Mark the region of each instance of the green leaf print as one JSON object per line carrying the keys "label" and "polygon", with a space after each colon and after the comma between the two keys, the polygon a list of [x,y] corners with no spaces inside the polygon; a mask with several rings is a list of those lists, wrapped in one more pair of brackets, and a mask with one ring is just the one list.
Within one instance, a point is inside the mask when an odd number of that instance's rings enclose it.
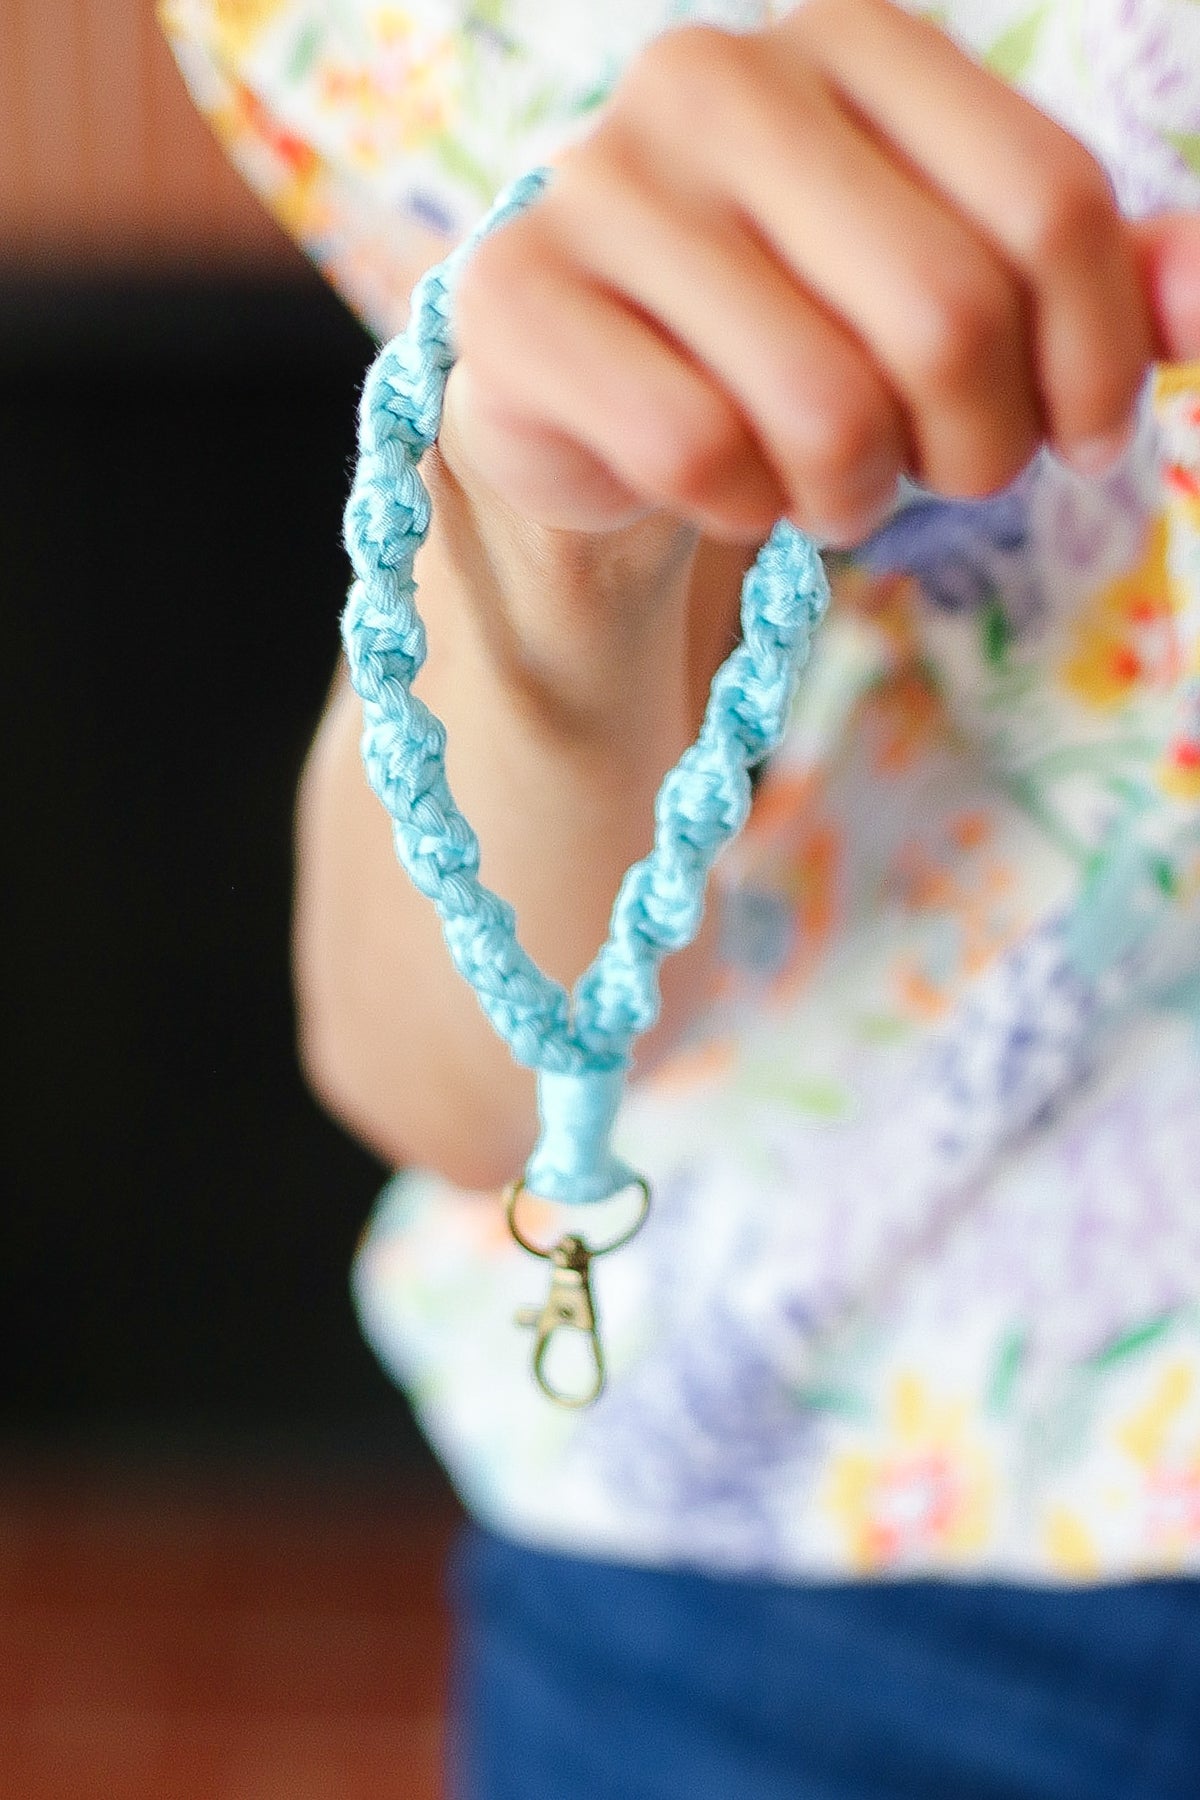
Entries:
{"label": "green leaf print", "polygon": [[537,91],[517,113],[514,123],[514,130],[524,133],[541,126],[546,120],[552,116],[559,101],[559,95],[555,88],[548,86]]}
{"label": "green leaf print", "polygon": [[1151,857],[1150,868],[1153,879],[1162,892],[1169,898],[1173,898],[1178,891],[1179,881],[1173,865],[1165,856]]}
{"label": "green leaf print", "polygon": [[791,1397],[798,1406],[806,1410],[864,1422],[872,1417],[872,1409],[866,1398],[853,1390],[830,1385],[798,1388],[794,1390]]}
{"label": "green leaf print", "polygon": [[1013,1395],[1027,1348],[1026,1333],[1014,1327],[1003,1337],[985,1397],[985,1410],[993,1417],[1001,1416],[1010,1409]]}
{"label": "green leaf print", "polygon": [[1011,83],[1019,82],[1025,74],[1036,50],[1039,37],[1050,6],[1044,2],[1007,29],[984,54],[984,61],[991,70],[1003,79]]}
{"label": "green leaf print", "polygon": [[593,85],[572,100],[570,107],[570,113],[573,118],[584,116],[601,106],[609,99],[621,73],[621,65],[615,61],[610,61],[607,67],[598,77]]}
{"label": "green leaf print", "polygon": [[438,159],[446,172],[474,190],[486,204],[490,204],[495,196],[496,183],[487,170],[450,133],[437,138],[433,146]]}
{"label": "green leaf print", "polygon": [[1013,635],[1012,628],[1003,607],[998,598],[992,598],[981,615],[982,647],[985,660],[991,667],[999,667],[1005,663]]}
{"label": "green leaf print", "polygon": [[1133,1356],[1158,1341],[1170,1331],[1177,1321],[1177,1313],[1170,1312],[1125,1332],[1089,1359],[1089,1366],[1095,1369],[1106,1369]]}
{"label": "green leaf print", "polygon": [[1200,175],[1200,133],[1169,132],[1165,134],[1168,140],[1191,171]]}
{"label": "green leaf print", "polygon": [[912,1033],[912,1023],[898,1015],[882,1014],[866,1014],[859,1016],[856,1022],[858,1033],[866,1042],[879,1045],[887,1045],[901,1041]]}
{"label": "green leaf print", "polygon": [[471,7],[465,22],[467,28],[485,29],[504,36],[506,0],[476,0]]}
{"label": "green leaf print", "polygon": [[847,1117],[853,1110],[852,1098],[838,1083],[820,1076],[791,1076],[764,1069],[750,1078],[746,1086],[754,1098],[776,1102],[825,1121],[833,1121]]}
{"label": "green leaf print", "polygon": [[300,83],[308,74],[320,48],[324,34],[324,25],[319,20],[309,20],[298,34],[287,65],[285,79],[291,86]]}

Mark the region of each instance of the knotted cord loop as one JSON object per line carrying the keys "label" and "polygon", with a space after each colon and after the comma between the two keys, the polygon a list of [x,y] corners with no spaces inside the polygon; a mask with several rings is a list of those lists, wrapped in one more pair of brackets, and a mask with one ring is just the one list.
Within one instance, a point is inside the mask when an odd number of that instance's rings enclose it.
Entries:
{"label": "knotted cord loop", "polygon": [[701,921],[707,873],[718,851],[744,824],[750,801],[749,769],[774,747],[783,732],[795,677],[829,596],[816,548],[786,520],[777,524],[742,586],[741,641],[716,674],[698,738],[666,777],[656,800],[654,847],[626,872],[614,905],[607,939],[571,995],[541,972],[517,941],[513,909],[479,881],[479,843],[446,784],[444,727],[410,689],[427,653],[424,628],[417,612],[413,564],[430,522],[430,500],[416,464],[437,436],[446,381],[453,363],[452,302],[457,278],[479,240],[537,199],[549,176],[538,170],[510,186],[471,237],[417,284],[408,329],[383,348],[367,376],[360,406],[358,465],[345,516],[345,537],[354,575],[341,627],[351,681],[363,704],[362,754],[370,783],[391,816],[398,860],[439,912],[451,956],[519,1063],[538,1069],[543,1134],[524,1177],[531,1190],[569,1203],[602,1199],[628,1183],[632,1174],[609,1150],[609,1137],[633,1040],[658,1016],[658,968],[665,955],[692,942]]}

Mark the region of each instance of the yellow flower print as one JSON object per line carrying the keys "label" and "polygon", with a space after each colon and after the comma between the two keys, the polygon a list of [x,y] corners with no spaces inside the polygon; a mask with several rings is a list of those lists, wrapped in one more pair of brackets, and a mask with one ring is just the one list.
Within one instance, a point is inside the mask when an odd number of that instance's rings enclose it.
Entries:
{"label": "yellow flower print", "polygon": [[245,55],[266,28],[288,7],[290,0],[213,0],[213,35],[218,53],[232,60]]}
{"label": "yellow flower print", "polygon": [[1137,689],[1169,687],[1181,673],[1182,654],[1175,620],[1183,601],[1168,570],[1168,520],[1165,513],[1156,518],[1149,530],[1145,555],[1139,566],[1100,589],[1079,615],[1062,675],[1066,686],[1089,706],[1106,711],[1122,705]]}
{"label": "yellow flower print", "polygon": [[1116,1433],[1117,1441],[1134,1460],[1145,1467],[1150,1467],[1161,1457],[1171,1425],[1191,1397],[1195,1386],[1195,1372],[1189,1364],[1178,1361],[1164,1369],[1152,1395]]}
{"label": "yellow flower print", "polygon": [[1091,1533],[1084,1522],[1066,1506],[1057,1506],[1050,1511],[1046,1526],[1046,1548],[1049,1561],[1056,1571],[1068,1579],[1082,1581],[1096,1578],[1100,1572],[1100,1558]]}
{"label": "yellow flower print", "polygon": [[991,1529],[996,1481],[991,1455],[970,1432],[966,1402],[935,1400],[920,1377],[906,1372],[893,1380],[886,1441],[879,1448],[845,1449],[832,1458],[827,1501],[845,1541],[846,1552],[859,1572],[872,1573],[967,1557],[983,1548]]}
{"label": "yellow flower print", "polygon": [[317,90],[321,105],[354,120],[348,143],[354,160],[364,169],[384,168],[394,157],[444,136],[458,115],[462,60],[451,35],[421,25],[403,9],[386,6],[367,19],[371,44],[361,59],[325,57],[318,69]]}
{"label": "yellow flower print", "polygon": [[1200,360],[1186,363],[1163,364],[1156,368],[1153,383],[1153,399],[1156,410],[1161,410],[1182,395],[1200,399]]}
{"label": "yellow flower print", "polygon": [[[1087,1387],[1075,1391],[1077,1400],[1089,1390],[1087,1442],[1055,1481],[1041,1517],[1040,1536],[1048,1570],[1061,1579],[1085,1582],[1105,1579],[1118,1571],[1145,1579],[1194,1570],[1200,1562],[1200,1342],[1193,1324],[1169,1316],[1135,1326],[1079,1372]],[[1093,1386],[1100,1374],[1105,1384],[1100,1391]]]}
{"label": "yellow flower print", "polygon": [[1115,1432],[1117,1444],[1142,1472],[1143,1529],[1147,1550],[1158,1565],[1178,1562],[1200,1546],[1200,1426],[1197,1422],[1194,1405],[1200,1385],[1194,1363],[1180,1359],[1164,1367],[1149,1397]]}

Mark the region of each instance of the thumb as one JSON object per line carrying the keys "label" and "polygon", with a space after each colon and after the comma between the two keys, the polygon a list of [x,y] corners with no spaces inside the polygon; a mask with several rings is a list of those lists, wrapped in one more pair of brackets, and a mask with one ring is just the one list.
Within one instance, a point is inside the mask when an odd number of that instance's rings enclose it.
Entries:
{"label": "thumb", "polygon": [[1172,362],[1184,362],[1200,358],[1200,212],[1171,212],[1138,222],[1130,228],[1154,327],[1156,359]]}

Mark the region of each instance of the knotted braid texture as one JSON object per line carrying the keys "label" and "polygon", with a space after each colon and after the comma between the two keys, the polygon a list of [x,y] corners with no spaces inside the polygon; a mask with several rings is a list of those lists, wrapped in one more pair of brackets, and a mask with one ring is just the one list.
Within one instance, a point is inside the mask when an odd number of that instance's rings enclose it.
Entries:
{"label": "knotted braid texture", "polygon": [[514,909],[479,881],[479,845],[446,783],[444,727],[410,689],[427,653],[424,629],[417,612],[413,562],[430,524],[430,501],[416,464],[437,437],[444,387],[453,361],[451,308],[456,279],[477,241],[537,198],[548,176],[539,170],[509,187],[472,237],[418,283],[407,330],[384,347],[368,374],[360,406],[358,467],[345,516],[345,536],[354,576],[341,628],[351,678],[364,707],[363,758],[370,783],[391,816],[397,855],[414,882],[438,909],[452,957],[519,1063],[553,1074],[579,1075],[625,1067],[633,1039],[653,1022],[659,1009],[658,968],[664,956],[692,941],[702,918],[706,875],[718,851],[744,824],[750,804],[749,769],[776,746],[786,721],[794,680],[829,597],[815,547],[786,521],[777,525],[742,585],[741,642],[716,673],[699,736],[664,780],[656,802],[654,848],[626,872],[614,905],[608,938],[572,994],[542,973],[516,940]]}

